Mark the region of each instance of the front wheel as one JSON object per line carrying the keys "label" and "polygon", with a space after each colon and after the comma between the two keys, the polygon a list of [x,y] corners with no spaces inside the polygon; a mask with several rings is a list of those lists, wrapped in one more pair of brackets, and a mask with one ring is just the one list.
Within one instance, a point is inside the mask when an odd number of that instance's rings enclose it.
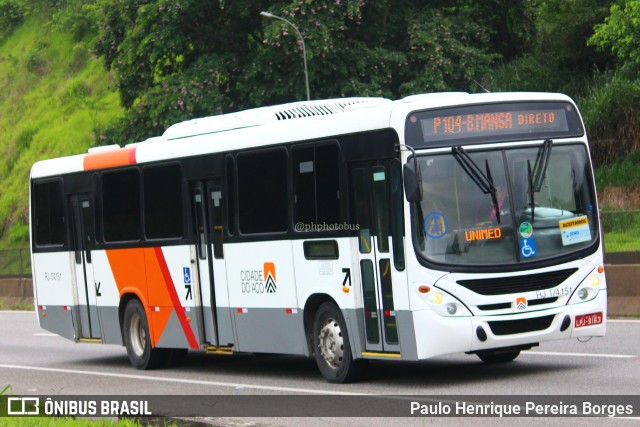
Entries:
{"label": "front wheel", "polygon": [[338,307],[333,303],[328,302],[321,305],[317,310],[314,321],[313,336],[314,356],[319,369],[324,378],[330,382],[341,383],[354,381],[361,372],[361,362],[353,359],[349,341],[349,337],[343,317]]}
{"label": "front wheel", "polygon": [[128,355],[131,363],[135,368],[143,370],[156,368],[162,366],[168,361],[169,353],[166,349],[151,348],[151,343],[148,324],[145,312],[141,303],[137,299],[133,299],[128,302],[124,312],[123,325],[123,334]]}
{"label": "front wheel", "polygon": [[517,358],[521,351],[518,350],[512,350],[510,351],[504,351],[502,352],[498,351],[478,352],[477,355],[483,362],[488,363],[503,363],[510,362]]}

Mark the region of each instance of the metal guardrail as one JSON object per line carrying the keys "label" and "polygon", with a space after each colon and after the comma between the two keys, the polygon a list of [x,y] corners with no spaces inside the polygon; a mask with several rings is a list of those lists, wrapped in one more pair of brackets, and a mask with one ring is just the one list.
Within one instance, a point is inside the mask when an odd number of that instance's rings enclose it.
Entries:
{"label": "metal guardrail", "polygon": [[24,278],[31,277],[31,264],[30,251],[28,247],[0,250],[0,277],[9,277]]}

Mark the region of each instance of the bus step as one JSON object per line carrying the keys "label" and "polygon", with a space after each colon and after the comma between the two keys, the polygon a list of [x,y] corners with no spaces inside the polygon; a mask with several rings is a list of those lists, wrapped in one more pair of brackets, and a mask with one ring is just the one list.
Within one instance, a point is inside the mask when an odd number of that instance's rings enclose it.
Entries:
{"label": "bus step", "polygon": [[208,354],[222,354],[229,355],[233,354],[233,352],[232,347],[228,346],[227,347],[223,347],[207,346],[205,350],[207,355]]}
{"label": "bus step", "polygon": [[361,354],[363,358],[383,358],[400,359],[402,354],[398,353],[394,353],[374,352],[362,352],[362,354]]}
{"label": "bus step", "polygon": [[82,337],[77,341],[85,343],[102,343],[102,339],[100,338],[86,338]]}

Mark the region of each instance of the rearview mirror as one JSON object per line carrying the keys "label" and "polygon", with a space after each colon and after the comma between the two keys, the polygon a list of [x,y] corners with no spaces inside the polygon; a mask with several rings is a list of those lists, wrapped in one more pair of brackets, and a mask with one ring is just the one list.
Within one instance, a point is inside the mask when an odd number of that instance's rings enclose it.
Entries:
{"label": "rearview mirror", "polygon": [[405,192],[405,196],[408,202],[422,202],[422,182],[420,168],[416,161],[410,161],[403,165],[403,177]]}

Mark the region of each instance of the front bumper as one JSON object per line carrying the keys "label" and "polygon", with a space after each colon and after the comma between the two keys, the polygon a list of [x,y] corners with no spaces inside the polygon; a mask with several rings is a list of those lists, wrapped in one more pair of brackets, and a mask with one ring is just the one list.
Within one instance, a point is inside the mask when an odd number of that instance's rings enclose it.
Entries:
{"label": "front bumper", "polygon": [[[587,302],[541,310],[515,314],[495,316],[450,317],[440,315],[431,310],[414,311],[413,316],[418,359],[425,359],[440,355],[463,352],[471,352],[506,347],[522,346],[548,341],[581,337],[604,336],[606,331],[607,298],[606,289],[601,289],[595,298]],[[602,312],[603,318],[601,324],[575,328],[575,316]],[[564,320],[568,315],[570,323],[564,331],[560,330]],[[483,342],[478,336],[478,327],[486,333],[486,338]],[[500,324],[500,329],[495,325]]]}

